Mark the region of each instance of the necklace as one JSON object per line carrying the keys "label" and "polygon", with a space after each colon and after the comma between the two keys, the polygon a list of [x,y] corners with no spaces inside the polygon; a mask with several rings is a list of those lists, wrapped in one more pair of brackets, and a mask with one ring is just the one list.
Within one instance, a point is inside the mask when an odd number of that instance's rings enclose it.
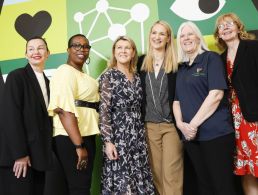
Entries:
{"label": "necklace", "polygon": [[155,59],[153,65],[154,63],[154,67],[158,67],[162,65],[164,60],[164,58],[159,58],[161,59]]}

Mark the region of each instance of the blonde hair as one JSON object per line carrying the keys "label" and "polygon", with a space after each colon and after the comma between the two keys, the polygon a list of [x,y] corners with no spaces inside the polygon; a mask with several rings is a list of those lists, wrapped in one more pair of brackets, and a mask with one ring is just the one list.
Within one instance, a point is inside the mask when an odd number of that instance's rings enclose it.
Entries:
{"label": "blonde hair", "polygon": [[167,35],[169,40],[166,44],[165,49],[164,62],[163,60],[164,68],[165,72],[167,73],[172,72],[170,71],[176,72],[178,68],[177,60],[177,56],[175,51],[176,49],[174,42],[174,35],[172,30],[170,26],[167,22],[159,20],[160,21],[155,22],[152,26],[149,33],[149,40],[147,53],[145,57],[142,65],[141,70],[148,72],[152,72],[154,71],[153,66],[153,59],[154,61],[153,54],[153,49],[150,43],[150,39],[153,27],[158,24],[162,25],[166,30]]}
{"label": "blonde hair", "polygon": [[227,13],[218,17],[216,21],[215,26],[214,38],[215,38],[217,42],[216,44],[220,50],[225,50],[227,47],[226,43],[219,37],[219,32],[218,27],[221,22],[226,20],[228,18],[232,19],[232,20],[237,27],[239,31],[238,36],[240,40],[250,40],[255,39],[255,35],[250,33],[246,32],[245,27],[243,23],[237,15],[233,13]]}
{"label": "blonde hair", "polygon": [[182,23],[179,28],[177,33],[177,37],[178,59],[178,63],[182,63],[183,62],[189,61],[189,58],[185,52],[184,52],[180,43],[180,39],[182,31],[182,29],[186,26],[190,27],[193,31],[193,32],[197,38],[198,38],[200,42],[198,46],[198,54],[200,54],[204,52],[205,51],[209,51],[207,44],[206,44],[201,32],[195,23],[191,22],[192,21],[189,21]]}
{"label": "blonde hair", "polygon": [[115,67],[117,64],[117,59],[115,57],[115,49],[117,42],[121,40],[126,41],[128,41],[130,44],[132,48],[134,53],[134,57],[131,60],[129,66],[129,72],[133,73],[136,72],[136,66],[138,58],[137,49],[134,41],[130,38],[126,36],[119,36],[114,42],[112,48],[112,54],[109,65],[108,64],[109,69]]}

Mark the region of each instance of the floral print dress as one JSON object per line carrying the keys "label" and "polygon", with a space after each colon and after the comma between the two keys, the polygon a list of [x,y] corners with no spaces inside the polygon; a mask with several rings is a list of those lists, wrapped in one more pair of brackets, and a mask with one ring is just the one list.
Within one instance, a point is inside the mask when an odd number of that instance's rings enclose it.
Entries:
{"label": "floral print dress", "polygon": [[[235,169],[234,171],[236,175],[244,175],[251,174],[256,177],[258,177],[258,127],[257,123],[247,122],[244,118],[241,111],[239,104],[239,100],[234,89],[233,89],[231,80],[233,69],[233,63],[230,62],[230,60],[227,60],[227,72],[230,92],[229,99],[231,103],[232,108],[232,112],[235,130],[236,144],[236,151],[234,165],[235,163]],[[258,104],[258,99],[257,102]]]}
{"label": "floral print dress", "polygon": [[117,69],[113,68],[103,74],[100,79],[100,128],[103,142],[110,142],[115,145],[118,153],[118,160],[109,160],[104,152],[105,143],[103,146],[103,156],[104,160],[103,165],[103,170],[101,180],[101,194],[106,195],[124,195],[128,194],[137,195],[150,195],[154,194],[154,190],[151,171],[150,171],[148,154],[145,133],[144,124],[141,118],[141,106],[143,95],[139,76],[136,74],[132,82],[126,78],[124,74]]}

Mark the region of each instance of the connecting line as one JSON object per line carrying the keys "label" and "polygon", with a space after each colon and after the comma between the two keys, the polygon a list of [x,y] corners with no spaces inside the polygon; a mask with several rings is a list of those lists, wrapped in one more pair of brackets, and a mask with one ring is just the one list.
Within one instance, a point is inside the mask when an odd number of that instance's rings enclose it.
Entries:
{"label": "connecting line", "polygon": [[89,37],[91,32],[92,32],[93,29],[100,15],[99,11],[93,22],[87,34],[87,37]]}
{"label": "connecting line", "polygon": [[108,12],[104,12],[105,15],[110,25],[114,24],[113,23],[111,19],[107,13]]}
{"label": "connecting line", "polygon": [[93,9],[84,14],[84,17],[90,14],[91,13],[95,12],[96,10],[96,8]]}
{"label": "connecting line", "polygon": [[79,22],[79,28],[80,34],[83,34],[82,26],[82,22]]}
{"label": "connecting line", "polygon": [[126,26],[134,20],[131,18],[126,22],[125,21],[124,26]]}
{"label": "connecting line", "polygon": [[108,9],[121,11],[130,12],[130,10],[128,9],[119,8],[113,7],[108,7],[110,8]]}
{"label": "connecting line", "polygon": [[101,41],[105,39],[106,39],[110,38],[107,36],[103,36],[105,37],[101,37],[92,41],[91,40],[91,44],[93,44],[97,42]]}
{"label": "connecting line", "polygon": [[94,53],[101,58],[107,61],[109,60],[105,57],[105,56],[98,52],[94,49],[92,47],[91,52],[93,52]]}
{"label": "connecting line", "polygon": [[140,23],[141,29],[141,40],[142,50],[142,54],[143,54],[145,50],[144,45],[144,26],[143,22]]}

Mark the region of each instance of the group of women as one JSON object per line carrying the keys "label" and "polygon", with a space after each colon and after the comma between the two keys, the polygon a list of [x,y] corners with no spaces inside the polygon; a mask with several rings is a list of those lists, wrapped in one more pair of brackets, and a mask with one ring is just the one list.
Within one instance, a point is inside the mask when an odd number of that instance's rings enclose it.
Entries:
{"label": "group of women", "polygon": [[[246,195],[258,194],[258,103],[258,56],[256,52],[258,48],[258,41],[252,40],[253,36],[246,32],[243,24],[235,14],[229,13],[218,17],[214,35],[219,47],[223,52],[221,56],[209,50],[198,27],[193,22],[185,22],[180,25],[177,35],[177,49],[174,43],[174,36],[171,27],[164,21],[156,21],[150,30],[148,52],[139,58],[134,41],[127,36],[120,36],[113,43],[112,54],[108,70],[102,74],[98,82],[83,71],[83,64],[89,62],[89,55],[91,47],[87,38],[81,34],[73,35],[68,42],[68,63],[59,66],[49,82],[43,71],[49,52],[46,41],[40,37],[35,37],[27,41],[26,50],[27,66],[9,73],[7,78],[1,103],[1,116],[2,118],[0,136],[0,181],[7,184],[1,190],[5,194],[43,194],[46,171],[51,172],[52,157],[55,156],[70,195],[83,195],[90,194],[91,181],[95,152],[95,137],[100,131],[103,144],[103,165],[101,181],[101,194],[106,195],[146,194],[177,195],[183,194],[183,147],[188,155],[196,172],[199,195],[237,195],[233,173],[243,176],[243,188]],[[48,116],[53,118],[53,122]]]}

